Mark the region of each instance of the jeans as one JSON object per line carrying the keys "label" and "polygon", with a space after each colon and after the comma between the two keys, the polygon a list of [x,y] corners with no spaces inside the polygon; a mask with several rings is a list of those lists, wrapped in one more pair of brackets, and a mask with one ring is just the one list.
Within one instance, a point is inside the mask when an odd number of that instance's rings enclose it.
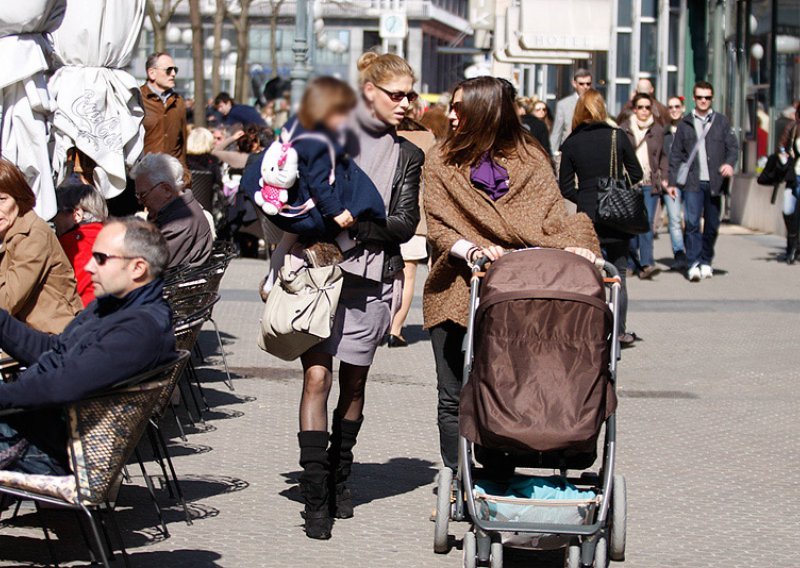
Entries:
{"label": "jeans", "polygon": [[629,243],[624,241],[610,243],[602,246],[602,253],[605,260],[613,264],[619,272],[621,282],[621,286],[619,300],[619,310],[620,326],[619,333],[622,334],[627,331],[626,323],[628,304],[628,297],[626,283],[626,270],[628,266],[629,258]]}
{"label": "jeans", "polygon": [[[686,212],[686,251],[688,263],[690,267],[700,264],[711,266],[714,255],[714,249],[718,234],[721,218],[721,196],[711,196],[709,181],[699,183],[699,191],[684,191],[684,196]],[[700,229],[701,217],[705,223],[701,234]]]}
{"label": "jeans", "polygon": [[797,182],[794,188],[787,187],[784,191],[783,207],[782,207],[784,215],[789,216],[795,213],[797,207],[798,199],[800,195],[800,174],[797,177]]}
{"label": "jeans", "polygon": [[652,194],[652,186],[642,186],[642,190],[649,223],[649,228],[648,232],[637,235],[632,238],[630,244],[630,248],[635,258],[637,258],[641,267],[654,266],[653,244],[654,240],[653,226],[658,202],[661,197]]}
{"label": "jeans", "polygon": [[6,421],[0,420],[0,469],[14,471],[29,474],[54,475],[64,475],[68,473],[59,462],[32,443],[28,442],[19,432]]}
{"label": "jeans", "polygon": [[668,218],[668,226],[674,256],[681,252],[685,252],[684,238],[682,226],[681,206],[682,192],[678,189],[675,199],[664,193],[663,202],[667,212]]}
{"label": "jeans", "polygon": [[458,421],[464,359],[463,344],[466,333],[466,329],[452,322],[446,322],[432,328],[430,333],[437,374],[438,400],[438,414],[437,418],[439,433],[441,455],[445,466],[455,470],[458,464],[459,421]]}

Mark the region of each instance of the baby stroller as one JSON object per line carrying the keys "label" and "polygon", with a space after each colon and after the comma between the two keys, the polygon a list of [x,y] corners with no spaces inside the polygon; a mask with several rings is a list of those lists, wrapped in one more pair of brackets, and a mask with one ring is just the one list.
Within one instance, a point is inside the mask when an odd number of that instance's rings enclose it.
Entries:
{"label": "baby stroller", "polygon": [[[624,477],[615,473],[616,420],[616,369],[619,356],[618,323],[619,274],[614,266],[599,259],[596,266],[573,253],[549,249],[527,249],[506,254],[484,271],[488,259],[481,260],[473,269],[460,413],[459,467],[455,473],[447,467],[439,472],[434,545],[435,553],[447,553],[449,520],[472,522],[463,540],[464,567],[503,567],[503,545],[533,549],[564,549],[566,568],[606,568],[609,560],[624,560],[626,524],[626,490]],[[589,471],[597,460],[598,438],[605,425],[602,460],[597,471]],[[477,469],[473,457],[485,467]]]}

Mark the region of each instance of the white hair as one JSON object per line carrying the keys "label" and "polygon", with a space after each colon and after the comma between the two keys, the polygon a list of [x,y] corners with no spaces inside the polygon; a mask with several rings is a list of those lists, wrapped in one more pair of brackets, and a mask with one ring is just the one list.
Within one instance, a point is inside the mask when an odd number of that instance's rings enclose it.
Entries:
{"label": "white hair", "polygon": [[183,178],[184,174],[184,170],[182,165],[179,160],[172,156],[162,153],[153,153],[145,155],[135,164],[129,175],[135,180],[141,177],[146,179],[153,185],[161,183],[165,183],[178,192],[182,191],[184,184]]}

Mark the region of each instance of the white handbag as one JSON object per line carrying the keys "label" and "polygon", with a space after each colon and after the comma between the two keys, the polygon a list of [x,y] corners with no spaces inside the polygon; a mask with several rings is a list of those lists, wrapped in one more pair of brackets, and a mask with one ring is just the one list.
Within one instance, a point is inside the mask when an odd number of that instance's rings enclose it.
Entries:
{"label": "white handbag", "polygon": [[259,348],[281,359],[289,361],[294,360],[315,345],[330,337],[331,329],[341,293],[343,282],[343,274],[340,266],[304,267],[293,271],[288,261],[280,270],[276,284],[269,293],[261,322],[261,331],[259,335]]}

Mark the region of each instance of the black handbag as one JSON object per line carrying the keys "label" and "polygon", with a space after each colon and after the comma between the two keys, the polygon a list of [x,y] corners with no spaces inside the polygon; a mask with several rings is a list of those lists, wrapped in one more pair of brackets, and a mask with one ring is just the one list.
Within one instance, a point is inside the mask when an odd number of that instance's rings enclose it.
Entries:
{"label": "black handbag", "polygon": [[775,186],[785,181],[790,183],[789,174],[794,173],[793,160],[789,159],[785,164],[781,162],[778,154],[774,153],[768,157],[767,161],[762,171],[757,178],[758,185]]}
{"label": "black handbag", "polygon": [[611,144],[610,172],[608,177],[598,178],[597,187],[598,198],[596,220],[603,225],[631,235],[645,233],[650,230],[650,225],[641,188],[633,187],[626,171],[623,178],[617,177],[620,170],[617,154],[617,129],[613,129]]}

